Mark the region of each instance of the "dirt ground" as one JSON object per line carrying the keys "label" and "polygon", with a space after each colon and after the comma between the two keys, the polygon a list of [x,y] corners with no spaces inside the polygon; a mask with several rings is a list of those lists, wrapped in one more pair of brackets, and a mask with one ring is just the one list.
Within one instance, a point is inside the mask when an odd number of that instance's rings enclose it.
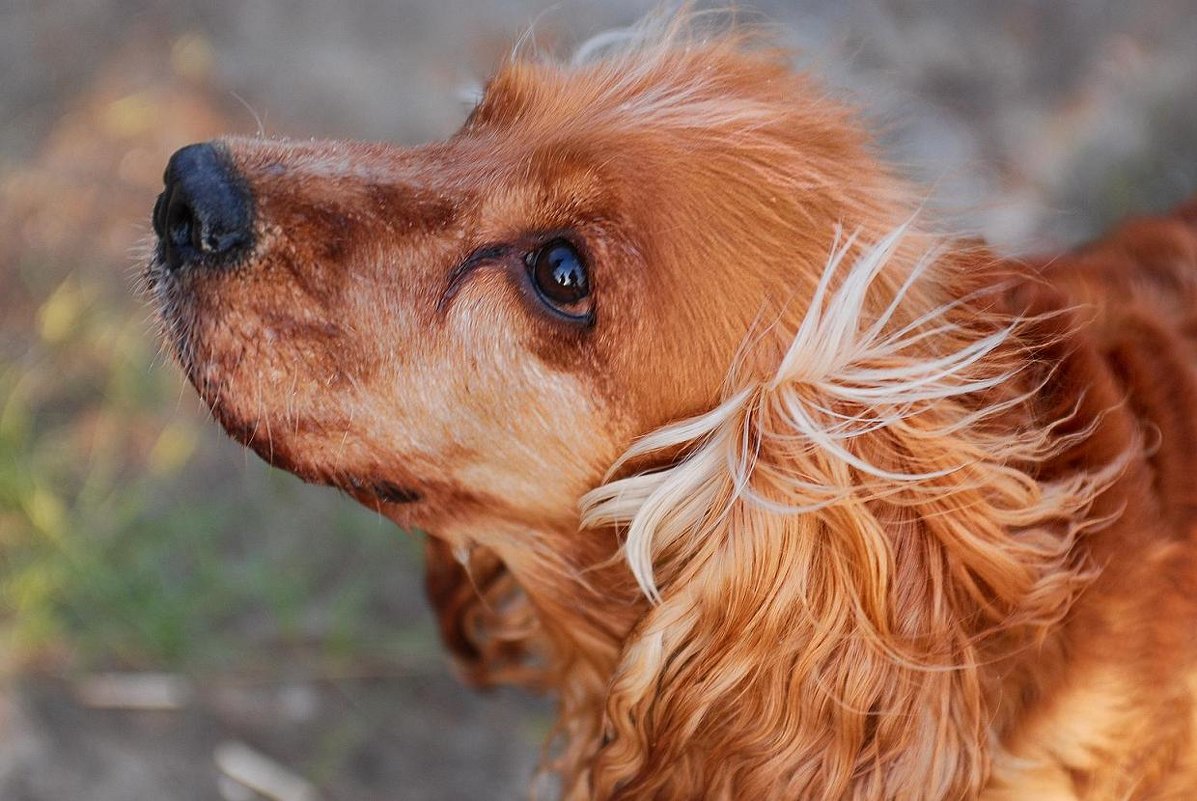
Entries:
{"label": "dirt ground", "polygon": [[[467,114],[467,99],[511,41],[536,20],[537,39],[546,50],[634,20],[653,3],[526,0],[368,0],[342,3],[221,0],[14,0],[0,7],[0,178],[9,193],[0,208],[0,259],[13,256],[45,233],[62,259],[114,268],[144,232],[164,160],[175,147],[225,131],[418,142],[450,133]],[[1197,0],[1018,0],[1000,4],[974,0],[763,0],[754,4],[802,54],[797,58],[864,106],[892,156],[928,186],[929,198],[958,224],[1014,252],[1075,243],[1126,213],[1164,209],[1197,189]],[[239,742],[306,778],[315,797],[344,801],[523,798],[551,712],[547,703],[512,691],[482,695],[460,688],[436,654],[388,662],[385,669],[322,674],[290,669],[287,653],[263,650],[268,669],[250,675],[204,670],[188,674],[186,696],[169,710],[98,709],[79,695],[87,676],[38,668],[19,671],[0,698],[0,801],[248,801],[265,797],[221,778],[217,755]],[[383,622],[398,629],[428,627],[416,567],[409,559],[391,573]],[[190,476],[218,488],[235,449],[215,443],[223,460]],[[0,301],[9,326],[25,325],[16,283]]]}
{"label": "dirt ground", "polygon": [[[227,781],[223,787],[215,756],[228,743],[243,743],[315,781],[321,799],[348,801],[492,799],[522,798],[535,765],[537,743],[544,729],[536,723],[538,705],[514,694],[478,695],[465,692],[442,669],[383,680],[232,685],[210,688],[183,711],[144,711],[96,710],[79,705],[70,683],[45,679],[24,682],[10,696],[3,711],[5,740],[0,756],[0,797],[8,801],[203,801],[263,798],[253,793],[238,794]],[[334,775],[321,776],[321,758],[342,761]]]}

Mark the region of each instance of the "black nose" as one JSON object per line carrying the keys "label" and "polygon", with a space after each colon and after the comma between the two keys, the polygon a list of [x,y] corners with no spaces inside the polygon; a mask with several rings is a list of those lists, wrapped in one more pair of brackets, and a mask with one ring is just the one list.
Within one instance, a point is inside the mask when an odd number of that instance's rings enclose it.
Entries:
{"label": "black nose", "polygon": [[193,144],[178,150],[170,159],[164,177],[165,189],[156,201],[152,223],[160,241],[165,262],[169,269],[176,270],[188,265],[219,267],[233,264],[252,242],[252,198],[243,180],[232,167],[222,150],[211,144]]}

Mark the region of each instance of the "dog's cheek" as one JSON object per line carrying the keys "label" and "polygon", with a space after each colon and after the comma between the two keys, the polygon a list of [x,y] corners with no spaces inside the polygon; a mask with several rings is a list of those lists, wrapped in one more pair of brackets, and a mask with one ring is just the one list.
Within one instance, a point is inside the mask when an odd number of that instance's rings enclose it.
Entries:
{"label": "dog's cheek", "polygon": [[[454,479],[486,495],[513,501],[544,514],[556,515],[576,508],[577,498],[596,481],[617,453],[612,439],[613,415],[609,402],[596,390],[582,368],[571,370],[542,358],[535,345],[561,328],[534,317],[535,312],[500,273],[484,273],[462,290],[443,322],[441,345],[427,353],[419,374],[428,385],[417,390],[432,415],[447,423],[437,429],[452,441],[434,446],[474,455],[456,466]],[[577,336],[567,329],[560,336]]]}
{"label": "dog's cheek", "polygon": [[519,376],[526,389],[514,389],[507,396],[511,402],[490,419],[478,417],[479,428],[473,433],[480,445],[490,443],[485,458],[462,465],[460,479],[465,486],[484,488],[488,495],[515,501],[523,508],[540,516],[555,517],[574,512],[580,497],[600,479],[610,455],[610,448],[603,435],[605,410],[589,397],[585,386],[571,376],[531,371]]}

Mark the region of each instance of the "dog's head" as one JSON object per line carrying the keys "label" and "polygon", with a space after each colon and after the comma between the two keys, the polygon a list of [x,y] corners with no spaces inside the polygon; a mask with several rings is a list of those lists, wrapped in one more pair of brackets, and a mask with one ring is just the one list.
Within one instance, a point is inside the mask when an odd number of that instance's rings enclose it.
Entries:
{"label": "dog's head", "polygon": [[148,275],[170,344],[196,388],[228,431],[274,464],[340,488],[430,531],[475,512],[541,525],[575,520],[578,501],[637,435],[715,404],[732,360],[753,323],[813,289],[844,211],[884,203],[885,177],[866,170],[863,140],[841,110],[802,85],[775,52],[745,52],[732,41],[698,51],[664,48],[576,66],[512,61],[497,75],[461,130],[445,142],[410,149],[378,144],[227,139],[182,149],[170,161],[153,221],[159,241]]}

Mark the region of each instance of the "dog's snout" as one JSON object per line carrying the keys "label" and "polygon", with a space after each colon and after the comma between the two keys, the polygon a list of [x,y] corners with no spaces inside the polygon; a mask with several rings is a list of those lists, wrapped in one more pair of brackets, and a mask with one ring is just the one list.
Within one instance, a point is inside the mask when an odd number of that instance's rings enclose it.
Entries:
{"label": "dog's snout", "polygon": [[227,266],[250,245],[252,238],[252,197],[244,181],[218,147],[207,142],[183,147],[170,158],[164,177],[165,189],[157,200],[153,215],[153,225],[160,242],[167,267],[174,270],[193,265],[208,267]]}

